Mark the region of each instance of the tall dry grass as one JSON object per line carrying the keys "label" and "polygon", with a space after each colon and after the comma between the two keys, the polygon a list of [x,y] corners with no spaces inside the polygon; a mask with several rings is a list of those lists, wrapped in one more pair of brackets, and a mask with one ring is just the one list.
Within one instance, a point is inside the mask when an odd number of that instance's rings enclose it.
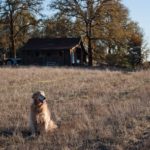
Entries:
{"label": "tall dry grass", "polygon": [[[150,71],[131,72],[111,71],[107,70],[105,71],[85,69],[45,68],[39,68],[31,67],[29,68],[1,68],[0,71],[0,149],[23,149],[27,150],[30,149],[34,150],[38,149],[75,150],[73,149],[84,150],[99,149],[103,150],[144,149],[149,149],[150,145],[149,143],[150,139]],[[48,104],[51,111],[53,119],[58,123],[59,127],[57,131],[49,135],[41,136],[34,139],[29,139],[28,120],[32,92],[37,90],[44,90],[48,99]]]}

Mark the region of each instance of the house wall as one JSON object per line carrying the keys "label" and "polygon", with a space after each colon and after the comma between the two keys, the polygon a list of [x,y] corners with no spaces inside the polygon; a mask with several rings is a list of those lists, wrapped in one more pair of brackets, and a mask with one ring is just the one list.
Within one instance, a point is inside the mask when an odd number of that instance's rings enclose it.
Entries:
{"label": "house wall", "polygon": [[24,66],[25,65],[39,65],[44,66],[59,65],[59,66],[64,65],[70,65],[70,55],[69,51],[65,50],[60,50],[56,51],[50,50],[52,51],[39,51],[41,50],[37,51],[38,50],[34,51],[29,50],[30,51],[24,51],[22,54],[22,58]]}
{"label": "house wall", "polygon": [[76,66],[80,65],[84,65],[85,61],[86,62],[85,58],[86,60],[86,55],[82,49],[78,48],[74,51],[72,52],[71,53],[71,61],[72,65],[78,65]]}

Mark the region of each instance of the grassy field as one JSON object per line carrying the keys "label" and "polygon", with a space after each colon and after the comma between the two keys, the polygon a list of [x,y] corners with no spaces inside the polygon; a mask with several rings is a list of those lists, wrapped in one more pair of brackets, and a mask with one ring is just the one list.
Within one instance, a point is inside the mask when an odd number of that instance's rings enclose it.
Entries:
{"label": "grassy field", "polygon": [[[150,71],[130,72],[113,71],[105,70],[105,71],[85,69],[45,68],[38,68],[32,67],[30,68],[1,68],[0,71],[0,149],[6,149],[11,150],[15,149],[22,150],[40,150],[44,149],[61,150],[146,150],[150,149]],[[37,90],[44,90],[47,96],[47,101],[52,114],[53,119],[60,127],[53,133],[48,135],[40,136],[34,139],[29,139],[28,123],[32,92]]]}

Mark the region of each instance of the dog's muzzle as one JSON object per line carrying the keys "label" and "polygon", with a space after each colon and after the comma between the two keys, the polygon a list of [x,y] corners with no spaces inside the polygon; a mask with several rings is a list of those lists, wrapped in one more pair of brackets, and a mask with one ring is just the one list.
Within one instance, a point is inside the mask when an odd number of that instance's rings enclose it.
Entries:
{"label": "dog's muzzle", "polygon": [[38,100],[43,103],[46,98],[44,96],[40,95],[39,94]]}

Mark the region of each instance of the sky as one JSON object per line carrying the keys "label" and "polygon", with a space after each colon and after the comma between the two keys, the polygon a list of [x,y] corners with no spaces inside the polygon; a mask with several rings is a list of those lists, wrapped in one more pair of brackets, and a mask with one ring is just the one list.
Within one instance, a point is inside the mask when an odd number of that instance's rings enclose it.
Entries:
{"label": "sky", "polygon": [[129,15],[132,20],[138,22],[139,26],[143,29],[145,40],[147,41],[149,49],[150,47],[150,15],[149,17],[150,11],[150,0],[123,0],[123,4],[127,7],[129,11]]}
{"label": "sky", "polygon": [[[150,0],[122,0],[123,4],[127,7],[129,11],[129,15],[132,20],[138,22],[139,25],[142,29],[144,33],[144,38],[145,36],[144,40],[148,43],[148,47],[150,50],[150,15],[149,17],[150,11]],[[150,53],[148,59],[149,61],[150,59]]]}
{"label": "sky", "polygon": [[[142,28],[144,35],[145,38],[144,38],[147,43],[148,43],[148,47],[150,48],[150,14],[149,16],[150,12],[150,0],[122,0],[122,3],[128,8],[129,12],[129,16],[133,21],[138,22],[139,26]],[[52,0],[45,0],[45,4],[44,4],[46,8],[47,3],[51,1]],[[148,59],[150,60],[150,55]]]}

